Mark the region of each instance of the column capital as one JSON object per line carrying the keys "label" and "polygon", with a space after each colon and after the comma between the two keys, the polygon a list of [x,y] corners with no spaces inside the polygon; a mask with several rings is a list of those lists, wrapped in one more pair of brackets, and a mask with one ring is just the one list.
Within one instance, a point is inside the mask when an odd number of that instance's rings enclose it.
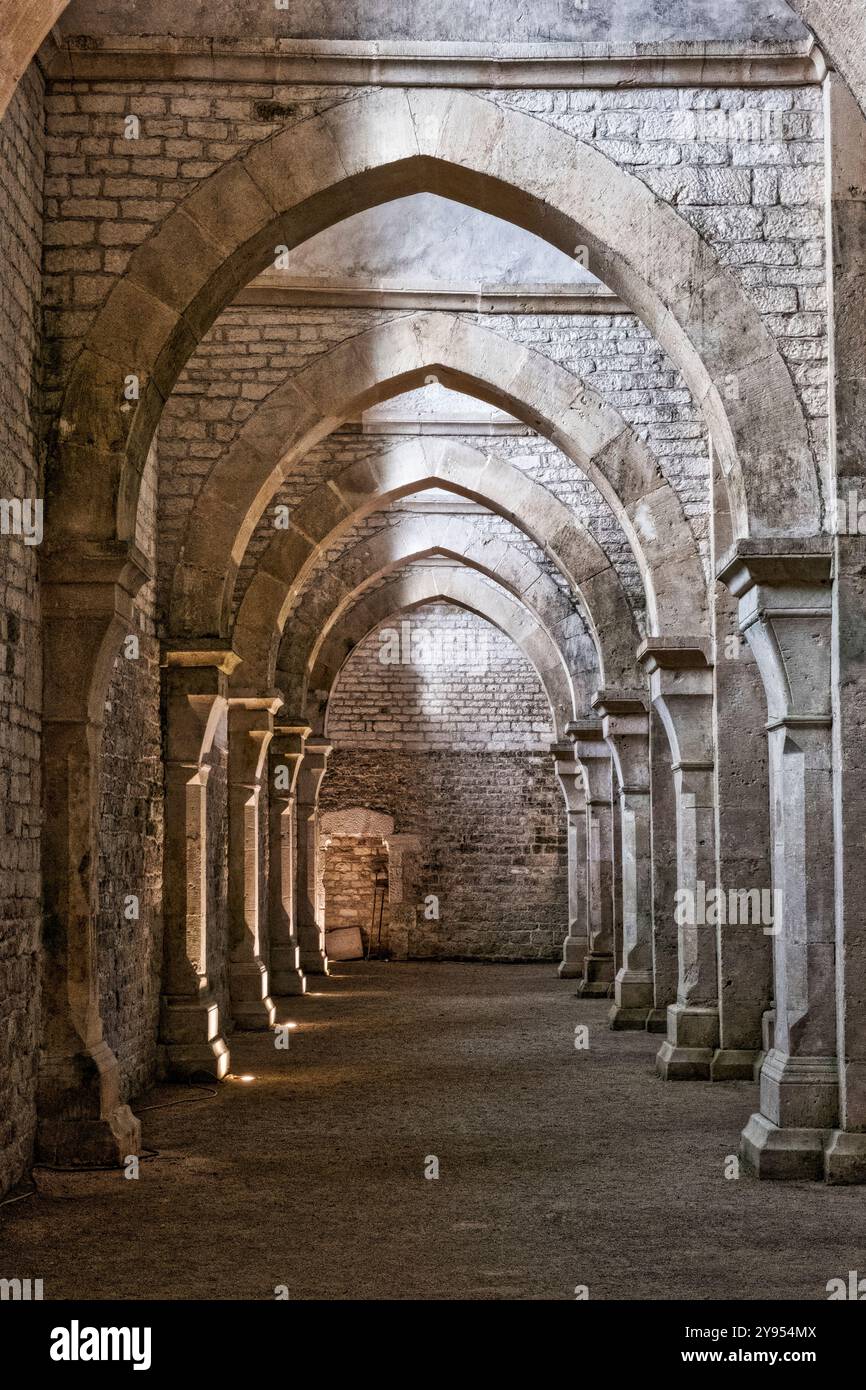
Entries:
{"label": "column capital", "polygon": [[550,745],[550,753],[554,760],[554,770],[565,800],[566,809],[569,814],[585,814],[585,791],[582,770],[575,757],[574,745],[567,741],[558,741]]}
{"label": "column capital", "polygon": [[[132,541],[106,540],[96,541],[82,539],[69,545],[65,543],[62,550],[47,549],[40,565],[42,590],[54,590],[56,596],[66,591],[71,602],[86,589],[101,590],[117,585],[133,598],[144,583],[153,577],[153,567],[147,555]],[[60,597],[55,597],[55,602],[62,603]]]}
{"label": "column capital", "polygon": [[272,736],[274,709],[280,707],[279,697],[265,696],[254,697],[229,697],[227,701],[229,722],[229,780],[231,784],[253,787],[259,787],[266,755]]}
{"label": "column capital", "polygon": [[240,694],[236,693],[228,697],[228,705],[231,712],[235,713],[241,711],[267,716],[269,721],[269,728],[273,728],[272,719],[282,706],[282,698],[279,693],[274,691],[263,694],[254,694],[250,693]]}
{"label": "column capital", "polygon": [[271,790],[278,796],[281,802],[291,801],[294,797],[296,784],[302,762],[305,755],[305,744],[311,730],[309,725],[298,722],[293,724],[275,724],[269,749],[272,760],[272,771],[275,764],[283,763],[288,765],[289,776],[285,785],[278,785],[277,777],[271,777]]}
{"label": "column capital", "polygon": [[227,679],[224,669],[217,664],[204,666],[168,665],[164,663],[162,669],[162,687],[165,716],[165,755],[167,767],[185,768],[199,766],[211,747],[219,725],[225,716],[227,705],[226,697]]}
{"label": "column capital", "polygon": [[301,722],[291,723],[281,723],[273,724],[273,737],[271,743],[271,751],[274,755],[299,764],[305,753],[306,742],[311,732],[310,725]]}
{"label": "column capital", "polygon": [[649,695],[643,691],[606,688],[595,692],[591,698],[591,706],[604,721],[605,716],[646,715],[649,704]]}
{"label": "column capital", "polygon": [[199,639],[194,641],[180,642],[170,640],[163,644],[161,651],[161,666],[168,668],[212,668],[230,677],[240,663],[242,658],[222,641],[205,639]]}
{"label": "column capital", "polygon": [[610,806],[611,788],[611,754],[603,734],[603,721],[599,719],[580,719],[566,724],[566,733],[574,741],[574,755],[582,770],[587,804]]}
{"label": "column capital", "polygon": [[684,637],[652,637],[641,643],[636,657],[649,673],[652,700],[664,725],[671,749],[673,771],[706,772],[714,767],[712,715],[714,694],[713,664],[704,638]]}
{"label": "column capital", "polygon": [[298,803],[315,808],[318,802],[319,790],[327,768],[328,760],[334,745],[328,740],[320,736],[307,737],[304,746],[304,755],[300,767],[300,775],[298,781]]}
{"label": "column capital", "polygon": [[832,556],[829,537],[817,536],[792,540],[741,540],[725,555],[717,576],[739,600],[739,629],[746,637],[757,661],[767,694],[769,726],[827,727],[831,724],[832,584]]}
{"label": "column capital", "polygon": [[649,698],[637,692],[615,691],[597,691],[591,701],[593,707],[601,713],[603,734],[610,749],[620,793],[649,795],[650,788],[649,767],[649,719],[648,710]]}
{"label": "column capital", "polygon": [[333,750],[334,744],[326,738],[319,736],[313,736],[306,739],[305,748],[305,756],[309,759],[316,759],[320,758],[326,761]]}
{"label": "column capital", "polygon": [[276,715],[274,725],[274,735],[296,736],[305,742],[311,736],[312,728],[308,723],[299,717],[295,718],[280,717]]}
{"label": "column capital", "polygon": [[580,742],[584,743],[603,742],[604,738],[602,727],[602,720],[598,718],[582,718],[582,719],[567,722],[565,730],[566,736],[576,744]]}
{"label": "column capital", "polygon": [[677,671],[710,669],[713,663],[709,651],[709,640],[699,636],[653,636],[644,640],[639,646],[636,654],[637,660],[651,677],[656,671]]}
{"label": "column capital", "polygon": [[832,576],[832,541],[828,535],[795,538],[741,538],[720,558],[715,577],[728,588],[735,597],[741,598],[756,586],[771,589],[785,588],[792,590],[829,586]]}

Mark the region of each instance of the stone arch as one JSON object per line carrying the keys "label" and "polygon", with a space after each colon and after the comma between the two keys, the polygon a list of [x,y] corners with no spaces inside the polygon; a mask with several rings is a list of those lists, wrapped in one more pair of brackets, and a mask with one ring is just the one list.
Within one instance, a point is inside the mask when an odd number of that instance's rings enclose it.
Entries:
{"label": "stone arch", "polygon": [[[183,555],[175,576],[171,625],[183,632],[216,635],[227,627],[236,570],[255,525],[291,464],[353,412],[422,384],[432,372],[447,386],[476,395],[512,412],[560,446],[602,493],[626,533],[644,579],[650,629],[687,634],[702,630],[706,622],[706,586],[695,543],[678,498],[650,452],[621,417],[572,374],[535,351],[446,312],[420,312],[389,320],[326,352],[276,390],[253,415],[209,477],[188,519]],[[499,507],[514,515],[520,502],[528,519],[534,505],[540,518],[530,532],[546,532],[545,546],[579,589],[609,564],[602,551],[577,528],[570,510],[515,469],[496,493],[497,467],[488,463],[484,477]],[[279,583],[293,562],[290,543],[269,553],[260,583],[267,584],[270,560],[289,560],[278,568]],[[326,499],[325,512],[338,524],[348,508],[336,495]],[[368,496],[376,468],[358,468],[353,482]]]}
{"label": "stone arch", "polygon": [[[670,355],[704,411],[728,485],[736,535],[804,535],[820,530],[820,493],[805,421],[782,356],[755,308],[700,235],[641,181],[596,150],[536,118],[459,90],[389,89],[363,94],[262,140],[202,182],[133,254],[122,279],[113,287],[88,333],[65,392],[49,495],[54,548],[129,542],[134,535],[141,474],[163,403],[197,342],[235,292],[268,263],[277,244],[294,245],[353,211],[414,192],[433,191],[513,221],[573,255],[575,244],[587,245],[594,271],[634,310]],[[134,371],[144,383],[134,412],[124,413],[124,378]],[[323,412],[306,401],[299,402],[313,425]],[[216,513],[231,500],[218,490],[214,502]],[[733,373],[739,391],[725,391]],[[581,414],[580,392],[570,410]]]}
{"label": "stone arch", "polygon": [[[527,576],[526,557],[513,547],[498,543],[488,555],[486,546],[467,526],[460,535],[453,528],[452,519],[425,518],[419,522],[410,518],[359,543],[334,563],[310,596],[310,610],[293,617],[283,648],[288,660],[279,662],[279,681],[294,678],[311,656],[313,660],[330,630],[364,590],[397,569],[439,556],[480,574],[506,592],[531,614],[534,622],[553,642],[568,673],[574,706],[588,711],[593,691],[598,688],[604,670],[609,668],[622,684],[627,678],[642,684],[642,677],[627,666],[623,672],[613,661],[604,669],[590,640],[579,657],[567,657],[567,602],[551,580],[540,572]],[[625,654],[633,650],[628,640],[621,642]]]}
{"label": "stone arch", "polygon": [[[312,642],[289,672],[277,672],[286,705],[315,713],[315,722],[308,720],[316,733],[323,733],[327,701],[335,679],[352,649],[383,620],[431,602],[446,601],[469,610],[499,628],[519,647],[538,675],[549,701],[557,737],[563,737],[566,725],[574,718],[574,696],[571,678],[560,650],[533,613],[504,589],[467,565],[453,569],[426,568],[415,564],[411,572],[341,608],[323,638]],[[324,704],[316,693],[327,691]]]}
{"label": "stone arch", "polygon": [[0,117],[2,117],[18,83],[44,40],[68,4],[68,0],[6,0],[0,38]]}
{"label": "stone arch", "polygon": [[395,831],[395,822],[393,817],[385,813],[359,807],[354,807],[349,809],[329,811],[320,815],[318,824],[321,835],[377,836],[386,841]]}
{"label": "stone arch", "polygon": [[812,31],[827,54],[845,79],[866,116],[866,10],[851,4],[846,0],[788,0],[789,5]]}
{"label": "stone arch", "polygon": [[[400,497],[434,486],[478,502],[512,522],[542,548],[574,583],[577,557],[586,555],[580,574],[580,607],[595,642],[601,671],[620,681],[634,663],[634,620],[619,579],[602,550],[585,532],[567,505],[504,459],[438,436],[403,441],[388,453],[353,464],[306,499],[291,516],[288,530],[276,532],[259,563],[240,606],[234,629],[234,647],[243,662],[237,677],[241,684],[271,685],[279,640],[286,618],[319,558],[351,526]],[[507,566],[519,575],[517,592],[537,591],[542,573],[527,559],[504,548],[492,567]],[[554,586],[546,581],[561,609],[551,622],[563,621],[562,605],[569,607]],[[605,617],[596,627],[593,612]],[[480,548],[491,553],[490,542]]]}

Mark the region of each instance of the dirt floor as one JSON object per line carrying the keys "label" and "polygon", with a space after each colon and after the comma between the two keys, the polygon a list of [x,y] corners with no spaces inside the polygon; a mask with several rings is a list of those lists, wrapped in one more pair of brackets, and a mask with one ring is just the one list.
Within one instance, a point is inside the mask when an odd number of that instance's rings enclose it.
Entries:
{"label": "dirt floor", "polygon": [[[724,1169],[757,1096],[752,1084],[664,1083],[653,1073],[658,1037],[608,1031],[606,1002],[579,1000],[551,966],[374,963],[336,966],[332,978],[313,980],[311,997],[280,1001],[278,1019],[297,1021],[288,1051],[277,1051],[271,1035],[234,1035],[231,1070],[256,1079],[224,1083],[216,1096],[142,1113],[144,1139],[160,1156],[142,1163],[138,1181],[113,1173],[39,1176],[46,1191],[0,1210],[0,1277],[43,1278],[45,1298],[147,1299],[151,1298],[268,1299],[283,1285],[290,1299],[574,1299],[576,1286],[588,1285],[590,1299],[825,1298],[828,1279],[866,1268],[866,1197],[864,1190],[726,1179]],[[164,1085],[141,1099],[141,1107],[202,1094]],[[574,1047],[576,1024],[589,1024],[589,1049]],[[424,1178],[430,1155],[438,1159],[439,1179]]]}

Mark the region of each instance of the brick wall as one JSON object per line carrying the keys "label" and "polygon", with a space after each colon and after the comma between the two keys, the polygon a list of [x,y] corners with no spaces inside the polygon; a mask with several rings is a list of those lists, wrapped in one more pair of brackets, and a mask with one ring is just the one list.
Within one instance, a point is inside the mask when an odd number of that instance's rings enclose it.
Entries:
{"label": "brick wall", "polygon": [[327,731],[336,748],[491,750],[546,750],[554,736],[549,705],[535,670],[509,638],[484,620],[445,604],[430,604],[382,624],[357,647],[338,678],[330,703]]}
{"label": "brick wall", "polygon": [[[410,934],[409,951],[412,957],[514,960],[557,958],[567,931],[567,866],[564,812],[549,753],[417,752],[338,748],[331,756],[321,795],[322,810],[341,810],[360,805],[394,815],[398,832],[416,834],[420,840],[419,899],[415,925]],[[430,894],[438,899],[438,920],[425,918],[423,904]]]}
{"label": "brick wall", "polygon": [[[160,709],[160,648],[156,633],[156,582],[150,581],[138,592],[128,638],[137,640],[137,649],[125,643],[115,660],[105,704],[102,765],[100,770],[98,851],[99,909],[97,928],[100,999],[106,1038],[118,1057],[124,1098],[131,1098],[152,1079],[156,1063],[156,1047],[162,956],[163,775]],[[156,512],[158,464],[156,449],[152,447],[144,470],[136,540],[153,567],[157,561]],[[130,915],[129,897],[138,898],[138,917]]]}
{"label": "brick wall", "polygon": [[[811,422],[816,458],[826,449],[826,330],[821,189],[823,142],[820,90],[806,87],[780,90],[499,91],[486,94],[591,142],[677,208],[733,271],[779,344]],[[96,311],[133,250],[200,180],[256,141],[358,93],[349,88],[156,81],[148,83],[53,83],[49,99],[46,280],[47,324],[52,343],[51,387],[56,387]],[[226,359],[233,347],[236,392],[213,382],[205,411],[183,416],[182,397],[197,394],[188,377],[169,409],[180,417],[164,430],[172,458],[180,441],[182,468],[172,474],[162,521],[168,548],[175,542],[186,500],[256,403],[309,357],[377,320],[377,315],[286,315],[261,324],[260,316],[228,311],[195,356],[194,377],[202,358]],[[706,494],[706,452],[696,411],[676,373],[634,319],[589,330],[585,346],[574,345],[575,327],[529,317],[510,326],[557,360],[572,359],[647,437],[701,533]],[[131,113],[141,120],[139,140],[123,139],[123,121]]]}
{"label": "brick wall", "polygon": [[[163,473],[160,480],[160,601],[164,615],[172,575],[188,514],[211,468],[264,398],[318,355],[396,315],[380,311],[237,308],[223,312],[186,366],[163,415],[159,435]],[[531,346],[584,379],[631,424],[649,445],[665,477],[676,488],[699,543],[705,543],[710,508],[706,429],[686,386],[670,359],[633,315],[472,315],[472,322]],[[464,442],[486,451],[503,453],[571,507],[610,556],[640,616],[644,605],[638,568],[619,525],[601,495],[554,444],[529,432],[524,436],[468,436]],[[254,532],[244,560],[235,597],[239,603],[258,558],[273,535],[274,507],[295,508],[309,493],[358,459],[396,446],[394,435],[332,436],[295,465]]]}
{"label": "brick wall", "polygon": [[[160,671],[158,642],[142,633],[138,659],[116,658],[106,706],[100,790],[98,959],[101,1006],[106,1038],[118,1057],[124,1098],[132,1097],[150,1081],[155,1065],[162,953],[162,878],[163,782],[159,712]],[[137,917],[129,898],[137,898]]]}
{"label": "brick wall", "polygon": [[[21,536],[0,535],[0,1193],[17,1180],[29,1158],[33,1135],[39,1013],[38,949],[41,912],[40,851],[40,786],[41,639],[38,588],[38,547],[25,545]],[[39,321],[43,177],[42,80],[32,65],[18,88],[0,125],[0,392],[0,498],[34,500],[42,495],[39,455]]]}
{"label": "brick wall", "polygon": [[[374,901],[374,880],[379,871],[387,872],[388,854],[381,837],[370,836],[332,835],[323,850],[323,877],[325,897],[325,930],[357,925],[361,928],[365,949],[369,941]],[[381,940],[383,947],[388,941],[388,906],[386,894],[381,927]],[[373,932],[375,945],[379,939],[379,905],[377,901]]]}
{"label": "brick wall", "polygon": [[825,420],[827,412],[827,336],[823,210],[823,117],[821,88],[812,86],[780,90],[686,89],[488,93],[499,104],[524,110],[589,143],[646,183],[661,198],[670,203],[698,231],[737,278],[778,343],[811,424],[813,447],[819,459],[826,458]]}
{"label": "brick wall", "polygon": [[[417,834],[422,844],[419,909],[409,945],[412,956],[514,959],[555,958],[567,929],[565,811],[547,747],[551,739],[549,708],[536,674],[509,640],[475,616],[432,603],[409,614],[413,626],[428,633],[427,650],[434,651],[436,631],[455,638],[454,649],[486,655],[483,671],[432,664],[381,664],[383,624],[358,646],[344,668],[332,700],[329,734],[335,744],[319,800],[323,811],[360,806],[394,816],[397,833]],[[438,918],[425,916],[421,904],[431,894],[438,900]]]}

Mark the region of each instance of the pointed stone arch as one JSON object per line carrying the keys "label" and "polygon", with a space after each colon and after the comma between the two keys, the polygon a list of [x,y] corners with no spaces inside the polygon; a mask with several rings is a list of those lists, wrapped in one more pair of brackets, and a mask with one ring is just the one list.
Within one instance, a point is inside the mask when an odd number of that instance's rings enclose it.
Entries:
{"label": "pointed stone arch", "polygon": [[[568,507],[503,457],[487,454],[443,436],[403,440],[392,451],[354,463],[309,496],[290,517],[288,529],[276,532],[261,558],[240,605],[234,627],[233,646],[243,662],[236,675],[239,684],[270,686],[280,637],[286,618],[319,558],[348,528],[400,497],[436,487],[477,502],[509,520],[536,543],[574,584],[579,577],[581,609],[598,653],[600,679],[621,682],[634,678],[635,622],[620,581],[603,551],[589,536]],[[503,543],[499,558],[490,558],[490,546],[482,544],[495,571],[502,565],[517,573],[518,592],[536,590],[542,574],[526,557],[516,558]],[[547,580],[563,606],[570,607]]]}
{"label": "pointed stone arch", "polygon": [[[366,589],[396,570],[436,556],[476,572],[507,593],[527,611],[533,624],[552,641],[571,687],[571,705],[587,711],[602,670],[589,643],[584,646],[584,659],[568,658],[567,601],[550,579],[541,572],[527,574],[526,555],[505,543],[494,543],[488,555],[484,544],[466,527],[463,535],[455,532],[451,519],[409,518],[357,544],[332,564],[309,595],[303,616],[299,611],[285,630],[276,680],[281,689],[288,681],[295,690],[304,670],[310,670],[332,629]],[[631,679],[642,685],[640,672]],[[238,668],[239,685],[243,670]]]}
{"label": "pointed stone arch", "polygon": [[433,602],[447,602],[471,612],[494,625],[513,641],[536,671],[547,697],[557,738],[563,737],[574,706],[567,670],[554,643],[533,614],[509,594],[466,566],[458,570],[428,569],[418,565],[409,575],[402,575],[384,587],[366,595],[343,612],[324,644],[320,644],[312,664],[283,684],[285,699],[304,711],[315,734],[326,733],[328,702],[338,676],[355,647],[383,621]]}
{"label": "pointed stone arch", "polygon": [[[269,262],[278,243],[291,247],[353,212],[412,192],[433,191],[517,223],[571,254],[577,244],[587,246],[595,272],[632,308],[671,356],[705,414],[729,489],[735,535],[812,534],[822,524],[818,480],[803,413],[777,345],[738,282],[691,226],[636,177],[593,148],[534,117],[460,90],[389,89],[366,93],[261,140],[201,183],[134,253],[89,330],[67,386],[49,490],[52,547],[67,549],[129,541],[134,536],[141,475],[159,415],[181,368],[210,324],[238,289]],[[136,372],[143,386],[134,412],[124,412],[124,378]],[[738,393],[725,391],[732,374],[737,378]]]}
{"label": "pointed stone arch", "polygon": [[[675,490],[666,482],[654,457],[617,412],[572,374],[533,350],[449,313],[419,312],[386,321],[323,354],[273,392],[260,406],[212,471],[188,519],[182,557],[175,574],[170,623],[176,631],[217,636],[227,629],[235,575],[252,531],[292,464],[352,413],[422,384],[432,372],[446,386],[473,394],[511,412],[555,442],[593,482],[611,508],[629,540],[644,581],[650,630],[689,633],[703,630],[706,620],[706,585],[695,542]],[[511,472],[512,502],[500,498],[499,510],[526,502],[548,520],[548,547],[572,582],[579,588],[609,564],[598,546],[575,527],[569,509],[526,476]],[[328,503],[336,523],[346,512],[336,495]],[[493,486],[495,464],[487,468]],[[359,468],[358,486],[366,486]]]}

